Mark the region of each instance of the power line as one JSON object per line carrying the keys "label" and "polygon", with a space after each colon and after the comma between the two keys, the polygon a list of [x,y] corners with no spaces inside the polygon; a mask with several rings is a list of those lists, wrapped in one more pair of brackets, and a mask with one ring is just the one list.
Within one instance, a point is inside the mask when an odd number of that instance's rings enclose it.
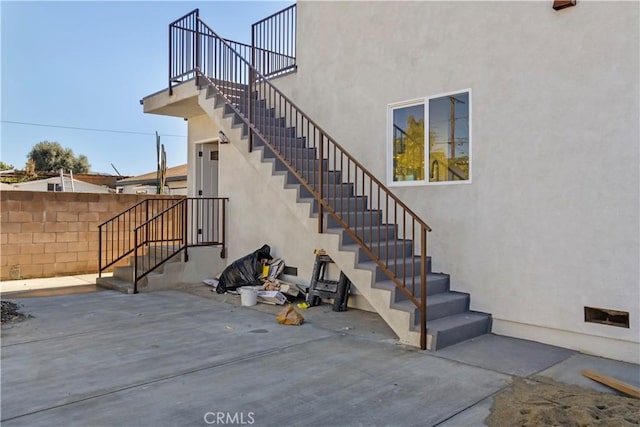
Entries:
{"label": "power line", "polygon": [[[37,123],[22,122],[2,120],[1,122],[4,123],[32,126],[46,127],[79,130],[98,132],[118,133],[123,134],[151,135],[155,136],[155,133],[140,132],[119,130],[105,129],[87,128],[45,124]],[[161,134],[161,136],[168,137],[172,137],[187,138],[183,135]]]}

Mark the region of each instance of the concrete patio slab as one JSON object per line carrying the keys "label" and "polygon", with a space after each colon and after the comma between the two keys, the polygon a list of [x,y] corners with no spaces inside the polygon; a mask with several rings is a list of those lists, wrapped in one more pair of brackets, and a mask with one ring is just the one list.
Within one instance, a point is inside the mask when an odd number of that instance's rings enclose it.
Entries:
{"label": "concrete patio slab", "polygon": [[552,378],[557,381],[589,388],[606,393],[613,393],[612,389],[582,375],[580,371],[585,370],[596,371],[604,375],[612,377],[627,383],[636,387],[640,387],[640,370],[638,365],[577,353],[560,363],[540,372],[539,375]]}
{"label": "concrete patio slab", "polygon": [[436,356],[458,361],[467,364],[511,375],[525,377],[541,371],[574,355],[574,351],[530,341],[488,334],[487,334],[443,349],[433,354]]}
{"label": "concrete patio slab", "polygon": [[78,286],[95,285],[97,274],[87,274],[85,275],[67,276],[31,279],[25,279],[5,281],[0,281],[0,293],[4,294],[14,292],[65,287]]}
{"label": "concrete patio slab", "polygon": [[298,327],[278,325],[274,318],[281,306],[240,307],[238,296],[212,294],[206,287],[130,295],[109,291],[59,296],[13,299],[31,319],[2,326],[1,417],[2,426],[179,426],[229,424],[324,426],[329,425],[412,425],[479,426],[490,413],[494,395],[510,385],[514,377],[545,375],[564,382],[604,388],[580,375],[580,369],[593,369],[631,383],[638,374],[638,365],[585,356],[569,350],[490,334],[431,354],[399,345],[395,336],[378,315],[354,310],[338,313],[325,305],[301,311],[306,323]]}

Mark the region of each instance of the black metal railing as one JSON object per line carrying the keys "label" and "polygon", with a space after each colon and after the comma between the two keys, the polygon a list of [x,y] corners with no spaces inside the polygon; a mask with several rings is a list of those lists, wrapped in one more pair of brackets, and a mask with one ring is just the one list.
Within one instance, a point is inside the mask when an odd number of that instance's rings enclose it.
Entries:
{"label": "black metal railing", "polygon": [[[199,69],[206,74],[204,70],[215,70],[226,67],[234,67],[233,63],[227,62],[230,58],[220,57],[215,40],[219,37],[209,31],[208,27],[200,25],[199,10],[198,8],[169,24],[169,90],[171,95],[173,87],[177,84],[198,77],[194,70]],[[252,45],[224,39],[239,57],[253,64],[264,75],[272,77],[288,72],[296,68],[295,46],[296,26],[296,7],[293,5],[252,25]]]}
{"label": "black metal railing", "polygon": [[200,51],[197,44],[201,38],[197,35],[198,8],[173,22],[169,26],[169,90],[171,95],[172,89],[175,84],[195,78],[195,64],[199,64],[200,60],[197,57]]}
{"label": "black metal railing", "polygon": [[255,48],[250,62],[259,73],[267,77],[273,77],[294,70],[296,66],[297,6],[294,4],[257,22],[252,25],[252,44]]}
{"label": "black metal railing", "polygon": [[[207,38],[208,54],[215,56],[212,64],[193,70],[201,80],[200,84],[208,84],[245,123],[249,132],[249,151],[256,144],[264,145],[296,178],[316,201],[318,212],[318,232],[323,233],[330,227],[342,227],[350,238],[359,244],[362,250],[400,291],[417,307],[420,317],[421,348],[426,348],[427,233],[431,229],[380,181],[281,92],[225,40],[198,18],[198,32]],[[344,188],[352,190],[356,197],[344,196]],[[394,235],[392,240],[381,239],[382,235]],[[325,225],[325,212],[329,221]]]}
{"label": "black metal railing", "polygon": [[227,198],[186,198],[162,211],[146,222],[138,226],[134,231],[134,293],[137,293],[137,285],[140,280],[175,256],[184,250],[184,262],[188,261],[188,248],[195,246],[221,246],[221,258],[226,257],[226,239],[225,216]]}
{"label": "black metal railing", "polygon": [[119,261],[130,255],[133,259],[133,271],[134,293],[137,293],[138,281],[181,252],[185,251],[185,261],[188,261],[188,248],[196,246],[221,246],[221,257],[226,258],[226,204],[229,198],[184,198],[179,200],[171,199],[146,199],[99,226],[99,275]]}
{"label": "black metal railing", "polygon": [[98,268],[100,276],[107,269],[122,260],[133,252],[135,248],[133,236],[133,231],[140,225],[148,221],[160,212],[165,210],[170,206],[181,201],[174,198],[149,198],[141,201],[124,211],[110,219],[102,223],[98,226],[99,234],[99,247]]}

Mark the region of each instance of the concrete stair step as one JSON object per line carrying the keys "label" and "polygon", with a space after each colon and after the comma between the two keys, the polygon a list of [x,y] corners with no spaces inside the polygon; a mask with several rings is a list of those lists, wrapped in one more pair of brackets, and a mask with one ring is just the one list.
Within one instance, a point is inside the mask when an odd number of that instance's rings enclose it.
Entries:
{"label": "concrete stair step", "polygon": [[[168,257],[171,252],[174,252],[174,250],[163,248],[157,248],[149,247],[144,255],[139,258],[138,263],[143,262],[147,263],[155,261],[159,261]],[[179,262],[183,259],[181,257],[182,253],[175,254],[165,261],[165,263],[170,263]],[[128,256],[128,266],[133,267],[135,259],[135,256]],[[162,270],[164,264],[158,267],[159,271],[163,271]]]}
{"label": "concrete stair step", "polygon": [[114,290],[124,293],[128,294],[132,294],[134,289],[133,283],[126,281],[116,277],[100,277],[96,279],[96,285],[97,285],[103,288]]}
{"label": "concrete stair step", "polygon": [[[450,281],[448,275],[440,273],[427,273],[427,300],[430,296],[450,291]],[[407,299],[404,293],[398,289],[394,282],[385,276],[384,280],[379,280],[374,283],[373,287],[381,289],[388,289],[391,293],[390,301],[393,303],[398,303]],[[420,285],[420,276],[418,275],[413,277],[408,278],[406,287],[410,291],[418,298],[421,296]]]}
{"label": "concrete stair step", "polygon": [[[377,210],[372,211],[368,210],[361,212],[353,212],[341,213],[339,216],[343,222],[352,226],[361,228],[374,227],[381,223],[382,212]],[[326,213],[326,223],[328,228],[339,227],[341,226],[334,217]]]}
{"label": "concrete stair step", "polygon": [[[134,266],[130,264],[131,265],[125,266],[118,266],[113,269],[113,276],[121,280],[128,281],[133,283],[134,279]],[[165,267],[174,262],[171,259],[157,267],[156,269],[148,273],[147,276],[156,275],[163,275]],[[140,273],[146,271],[139,265],[138,272]],[[179,257],[174,256],[173,258],[179,259]],[[143,277],[142,280],[146,280]]]}
{"label": "concrete stair step", "polygon": [[[427,322],[427,334],[430,339],[430,343],[429,350],[436,351],[446,347],[491,332],[491,317],[489,314],[471,311],[463,313],[453,315]],[[414,324],[414,329],[418,326]]]}
{"label": "concrete stair step", "polygon": [[[325,202],[327,202],[331,208],[337,212],[346,213],[351,212],[353,213],[365,211],[367,209],[368,199],[366,196],[353,196],[349,197],[331,197],[325,198]],[[311,199],[312,203],[312,211],[317,214],[318,211],[318,203],[316,199]]]}
{"label": "concrete stair step", "polygon": [[[366,244],[371,246],[372,245],[379,241],[384,241],[396,239],[398,226],[395,224],[379,224],[378,226],[371,228],[360,228],[356,230],[356,236],[362,240]],[[357,244],[355,239],[349,234],[341,228],[340,228],[335,231],[341,233],[343,245]]]}
{"label": "concrete stair step", "polygon": [[[294,127],[287,127],[281,124],[273,123],[265,123],[260,125],[257,129],[262,135],[269,137],[297,137],[297,129]],[[280,120],[278,119],[274,119],[275,121]]]}
{"label": "concrete stair step", "polygon": [[[289,159],[293,159],[292,161],[296,159],[316,159],[317,150],[314,148],[305,147],[304,145],[299,145],[301,146],[288,147],[285,153]],[[264,148],[264,144],[258,141],[254,141],[255,145],[255,148],[259,148],[263,150],[263,157],[267,159],[272,159],[276,157],[271,150]]]}
{"label": "concrete stair step", "polygon": [[[407,283],[420,283],[420,260],[417,256],[409,259],[391,259],[386,263],[389,270],[395,273],[396,277],[407,276]],[[428,256],[426,268],[427,276],[427,295],[431,295],[449,290],[448,285],[449,275],[442,273],[435,273],[431,272],[430,264],[431,262]],[[373,261],[367,260],[362,262],[357,262],[357,267],[371,270],[375,269],[375,277],[376,286],[385,287],[386,282],[390,282],[389,289],[396,287],[380,267]],[[447,282],[445,287],[442,282]]]}
{"label": "concrete stair step", "polygon": [[[391,260],[397,258],[402,258],[411,257],[413,250],[413,242],[410,240],[389,239],[387,240],[378,240],[368,245],[374,254],[384,261]],[[343,244],[343,249],[358,252],[358,262],[364,262],[371,261],[370,257],[360,245],[356,243],[352,243],[348,244]]]}
{"label": "concrete stair step", "polygon": [[[341,183],[329,186],[324,186],[322,193],[324,197],[349,197],[353,196],[353,191],[354,185],[351,183]],[[304,187],[300,187],[300,198],[313,198],[312,193]]]}
{"label": "concrete stair step", "polygon": [[[337,185],[342,183],[341,179],[342,175],[341,171],[328,170],[322,173],[324,185]],[[305,178],[307,182],[313,185],[319,182],[320,173],[315,170],[302,171],[301,175]]]}
{"label": "concrete stair step", "polygon": [[[291,149],[307,148],[306,137],[288,135],[266,134],[259,132],[269,144],[277,149],[277,151],[286,158],[292,161],[295,157]],[[259,137],[254,137],[254,146],[256,147],[264,145],[262,141]],[[316,158],[315,157],[308,157],[310,158]]]}
{"label": "concrete stair step", "polygon": [[[451,291],[428,296],[427,301],[427,321],[432,321],[441,318],[458,314],[466,313],[469,308],[469,294]],[[419,310],[412,302],[407,299],[402,300],[391,304],[392,308],[403,310],[412,313],[413,322],[417,324],[419,317]]]}
{"label": "concrete stair step", "polygon": [[[288,147],[280,151],[281,154],[289,159],[289,164],[299,171],[317,172],[320,167],[320,163],[317,159],[313,158],[301,159],[303,158],[295,159],[290,159],[288,155],[290,148]],[[275,163],[275,169],[279,171],[287,171],[288,169],[287,165],[282,161],[276,158]],[[328,170],[328,160],[324,159],[322,161],[322,166],[324,170]]]}

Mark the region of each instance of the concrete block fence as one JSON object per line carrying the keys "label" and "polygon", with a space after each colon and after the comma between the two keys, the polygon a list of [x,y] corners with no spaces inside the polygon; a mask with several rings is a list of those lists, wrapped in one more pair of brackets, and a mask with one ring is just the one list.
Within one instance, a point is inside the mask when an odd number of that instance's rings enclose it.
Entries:
{"label": "concrete block fence", "polygon": [[138,195],[132,194],[106,194],[20,191],[2,191],[0,195],[0,280],[11,280],[81,274],[96,273],[98,269],[98,225],[146,198],[159,198],[178,199],[183,196]]}

